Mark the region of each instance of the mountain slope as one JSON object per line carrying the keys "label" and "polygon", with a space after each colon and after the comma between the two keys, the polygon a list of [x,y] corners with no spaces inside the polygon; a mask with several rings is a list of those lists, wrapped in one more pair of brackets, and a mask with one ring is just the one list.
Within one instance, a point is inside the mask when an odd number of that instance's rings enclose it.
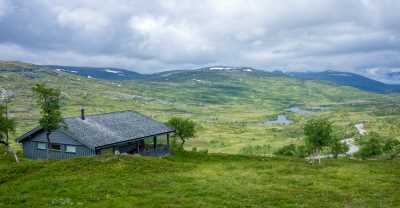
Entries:
{"label": "mountain slope", "polygon": [[178,70],[166,71],[149,75],[145,78],[149,80],[164,81],[172,81],[195,80],[222,81],[231,79],[235,77],[260,77],[283,76],[287,76],[282,73],[273,73],[265,71],[259,70],[249,67],[241,67],[219,66],[212,66],[210,67],[205,67],[196,69],[182,70]]}
{"label": "mountain slope", "polygon": [[140,79],[143,75],[139,74],[139,73],[123,69],[116,68],[112,68],[90,67],[78,67],[70,66],[50,65],[45,65],[45,67],[58,71],[62,71],[64,72],[71,73],[90,78],[102,79],[107,80],[127,80]]}
{"label": "mountain slope", "polygon": [[327,81],[340,85],[349,86],[357,88],[363,90],[371,92],[382,93],[393,93],[400,92],[400,85],[393,85],[387,84],[359,75],[352,73],[345,72],[327,71],[322,72],[294,72],[288,73],[289,75],[297,78],[306,79],[318,80]]}

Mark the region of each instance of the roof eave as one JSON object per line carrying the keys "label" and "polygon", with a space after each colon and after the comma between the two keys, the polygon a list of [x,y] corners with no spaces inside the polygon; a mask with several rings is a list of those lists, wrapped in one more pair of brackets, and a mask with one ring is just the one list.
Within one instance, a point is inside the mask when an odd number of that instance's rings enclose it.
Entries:
{"label": "roof eave", "polygon": [[142,137],[134,138],[122,141],[112,143],[104,145],[98,146],[95,147],[96,150],[101,149],[102,149],[116,145],[121,144],[137,141],[144,139],[149,137],[156,136],[164,134],[174,133],[176,131],[172,129],[169,130],[171,131],[168,131],[156,134],[146,136]]}
{"label": "roof eave", "polygon": [[21,142],[29,137],[34,134],[43,129],[43,128],[39,126],[37,127],[36,127],[24,134],[19,137],[16,138],[16,142],[21,143]]}

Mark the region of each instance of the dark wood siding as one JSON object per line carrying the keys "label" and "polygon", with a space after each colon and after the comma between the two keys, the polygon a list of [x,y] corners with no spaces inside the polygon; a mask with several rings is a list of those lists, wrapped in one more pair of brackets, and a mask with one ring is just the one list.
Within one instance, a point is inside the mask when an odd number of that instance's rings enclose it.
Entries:
{"label": "dark wood siding", "polygon": [[[56,143],[61,145],[61,150],[59,151],[53,150],[49,150],[49,159],[66,159],[75,157],[86,156],[90,156],[95,155],[95,151],[85,146],[69,136],[59,131],[56,131],[51,134],[50,139],[51,143]],[[28,158],[35,159],[47,159],[47,150],[43,150],[38,148],[38,143],[45,143],[47,147],[47,140],[44,132],[34,135],[31,139],[27,139],[23,142],[23,146],[24,156]],[[76,147],[76,152],[72,153],[66,152],[67,145],[74,146]]]}

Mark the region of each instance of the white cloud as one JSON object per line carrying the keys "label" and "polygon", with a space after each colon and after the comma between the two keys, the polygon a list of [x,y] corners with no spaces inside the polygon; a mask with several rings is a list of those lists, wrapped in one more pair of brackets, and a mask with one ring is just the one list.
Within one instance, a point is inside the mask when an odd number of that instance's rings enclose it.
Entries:
{"label": "white cloud", "polygon": [[3,15],[4,16],[10,12],[11,11],[11,7],[9,1],[7,0],[0,0],[0,19]]}
{"label": "white cloud", "polygon": [[[0,45],[14,45],[6,51],[0,52],[0,59],[12,58],[41,63],[80,65],[101,65],[113,67],[122,67],[151,72],[165,69],[194,67],[216,64],[249,66],[267,69],[302,70],[313,70],[334,69],[361,72],[373,68],[379,69],[377,73],[386,69],[400,68],[400,12],[400,1],[386,0],[349,0],[345,1],[329,0],[320,1],[308,0],[290,0],[286,1],[266,0],[216,0],[195,1],[161,0],[156,1],[134,0],[107,0],[97,1],[85,0],[53,1],[32,0],[28,1],[20,0],[8,1],[0,0],[0,16],[8,21],[0,21]],[[6,12],[9,8],[13,8],[13,12]]]}
{"label": "white cloud", "polygon": [[214,48],[208,41],[205,36],[201,36],[199,31],[198,31],[188,23],[183,21],[177,21],[171,20],[164,16],[156,17],[148,15],[142,16],[134,16],[130,19],[129,24],[133,34],[141,34],[142,40],[139,44],[141,51],[153,56],[157,56],[164,61],[168,62],[170,61],[188,59],[188,61],[193,60],[193,58],[197,58],[202,55],[207,56],[207,53],[212,53]]}
{"label": "white cloud", "polygon": [[95,32],[103,29],[109,25],[109,22],[106,16],[91,9],[85,8],[79,8],[75,9],[71,9],[73,10],[65,9],[60,9],[60,12],[57,18],[58,22],[64,27],[70,27],[74,29],[87,31],[88,32]]}

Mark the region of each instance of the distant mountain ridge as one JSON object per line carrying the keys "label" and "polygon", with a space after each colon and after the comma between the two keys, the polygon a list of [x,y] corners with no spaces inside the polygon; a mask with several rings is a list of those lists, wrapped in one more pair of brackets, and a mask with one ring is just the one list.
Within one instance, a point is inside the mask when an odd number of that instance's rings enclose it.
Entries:
{"label": "distant mountain ridge", "polygon": [[346,72],[332,71],[332,70],[320,72],[291,72],[285,73],[278,71],[270,72],[249,67],[216,66],[203,67],[195,69],[179,70],[173,70],[150,74],[142,74],[123,69],[109,68],[80,67],[60,66],[56,66],[46,66],[56,70],[62,70],[66,72],[78,74],[82,76],[100,79],[111,80],[142,80],[165,81],[175,81],[191,79],[196,80],[200,80],[205,79],[210,80],[225,79],[229,78],[229,73],[234,73],[252,76],[288,76],[301,79],[327,81],[339,85],[354,87],[361,90],[378,93],[396,93],[400,92],[400,85],[388,84],[353,73]]}
{"label": "distant mountain ridge", "polygon": [[249,67],[242,67],[220,66],[211,66],[209,67],[204,67],[195,69],[183,70],[178,70],[166,71],[158,73],[148,75],[145,79],[160,81],[180,81],[187,80],[202,81],[206,80],[211,81],[215,81],[225,79],[231,79],[235,77],[258,76],[287,76],[279,71],[279,73],[275,72],[270,72]]}
{"label": "distant mountain ridge", "polygon": [[[231,79],[234,77],[239,77],[244,78],[247,76],[286,76],[306,80],[318,80],[344,86],[350,86],[365,91],[379,93],[400,93],[400,85],[392,84],[387,84],[358,74],[346,72],[332,71],[332,70],[320,72],[290,72],[284,73],[280,71],[269,72],[264,70],[257,69],[250,67],[216,66],[211,66],[194,69],[176,70],[172,70],[150,74],[143,74],[125,69],[104,67],[86,67],[72,66],[50,65],[36,65],[19,62],[0,62],[0,70],[21,70],[26,71],[30,69],[36,70],[44,68],[50,69],[56,71],[75,74],[86,77],[91,78],[115,81],[133,80],[152,81],[178,81],[191,80],[200,82],[205,80],[214,81],[226,79]],[[399,74],[393,74],[393,76],[397,76]]]}
{"label": "distant mountain ridge", "polygon": [[286,73],[290,76],[297,78],[303,79],[318,80],[331,82],[340,85],[349,86],[357,88],[361,90],[372,92],[381,93],[393,93],[400,92],[400,85],[388,84],[365,77],[354,73],[344,72],[333,71],[329,70],[330,71],[316,72],[292,72]]}

